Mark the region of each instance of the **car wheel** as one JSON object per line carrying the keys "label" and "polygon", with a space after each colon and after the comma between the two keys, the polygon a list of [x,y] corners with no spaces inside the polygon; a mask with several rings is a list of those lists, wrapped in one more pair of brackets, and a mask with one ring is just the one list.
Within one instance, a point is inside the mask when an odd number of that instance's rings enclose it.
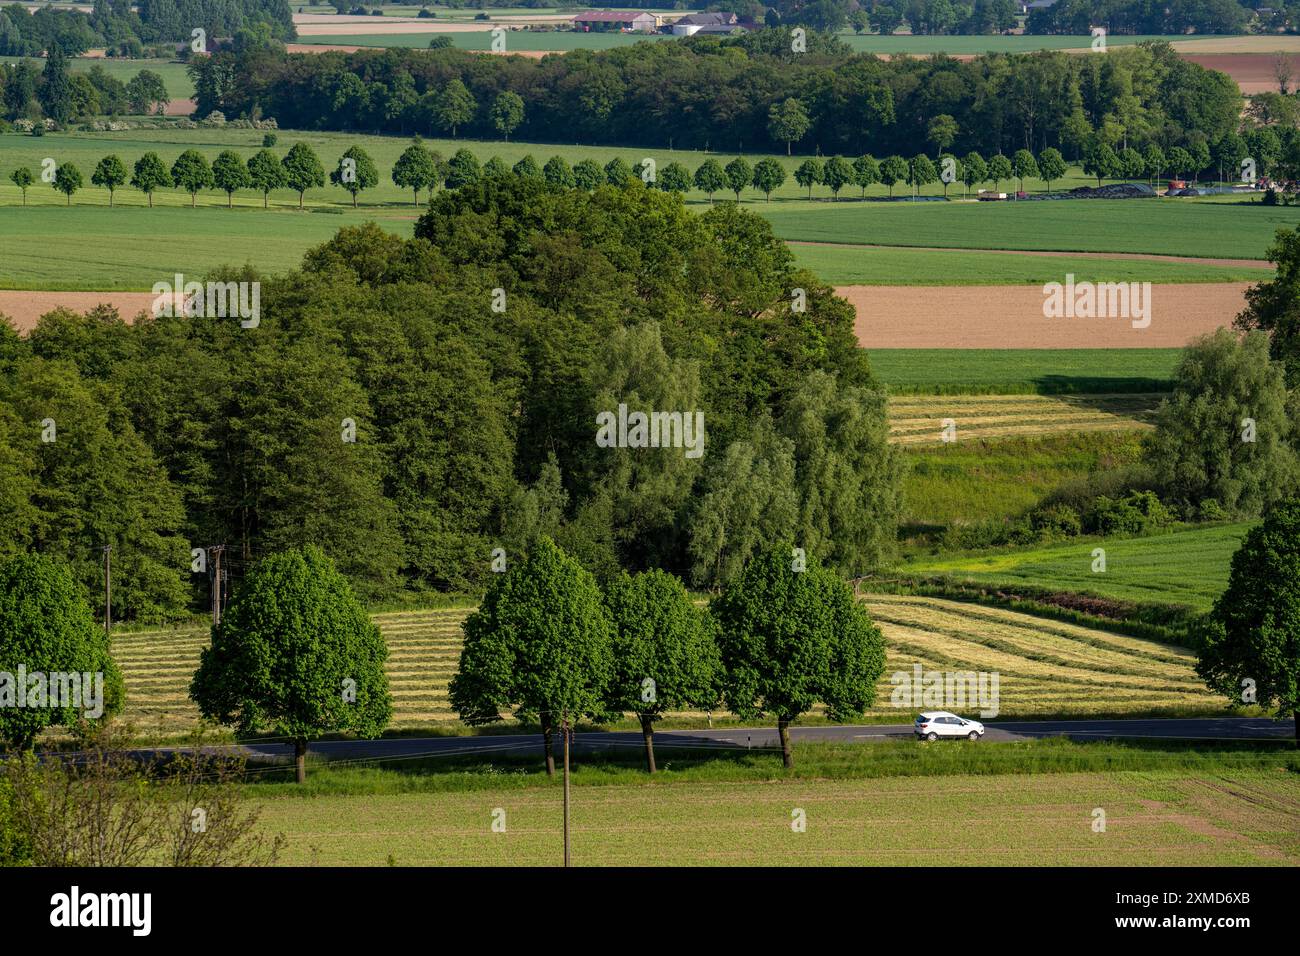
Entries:
{"label": "car wheel", "polygon": [[978,731],[971,731],[968,736],[970,741],[978,741],[981,736]]}
{"label": "car wheel", "polygon": [[926,739],[932,742],[938,740],[938,736],[936,732],[931,732],[926,735]]}

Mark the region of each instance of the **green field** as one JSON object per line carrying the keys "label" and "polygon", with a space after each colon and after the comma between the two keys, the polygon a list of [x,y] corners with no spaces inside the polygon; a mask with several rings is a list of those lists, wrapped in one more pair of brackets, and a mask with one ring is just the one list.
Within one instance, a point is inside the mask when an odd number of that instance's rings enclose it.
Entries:
{"label": "green field", "polygon": [[1043,496],[1067,480],[1080,479],[1098,469],[1133,460],[1137,453],[1140,432],[1128,431],[1067,431],[1035,437],[985,439],[973,438],[946,445],[935,442],[929,447],[916,444],[907,446],[904,461],[908,467],[903,479],[904,525],[943,528],[953,523],[998,520],[1019,516],[1037,504]]}
{"label": "green field", "polygon": [[[1151,200],[1136,208],[1103,201],[1014,204],[897,204],[851,201],[805,201],[791,180],[770,204],[747,194],[745,206],[771,219],[778,235],[804,244],[792,246],[799,262],[834,284],[1040,284],[1070,271],[1082,278],[1152,282],[1245,281],[1266,277],[1267,269],[1158,261],[1040,257],[970,251],[987,248],[1147,252],[1259,259],[1276,228],[1295,225],[1290,210],[1245,205]],[[345,217],[271,215],[261,211],[261,197],[248,190],[236,195],[235,205],[250,212],[231,216],[223,194],[211,190],[198,196],[199,210],[189,210],[190,196],[173,188],[157,192],[154,211],[145,211],[146,197],[127,186],[117,191],[119,209],[109,210],[107,191],[88,185],[77,193],[69,210],[64,196],[39,180],[28,191],[28,209],[8,211],[5,255],[0,258],[0,284],[7,288],[148,289],[157,278],[157,264],[167,262],[167,270],[201,274],[237,255],[275,273],[297,264],[306,248],[325,240],[342,224],[373,219],[404,236],[420,211],[388,175],[408,141],[405,137],[281,130],[277,154],[299,141],[311,145],[328,169],[350,145],[363,144],[381,168],[381,183],[362,194],[361,209],[353,211],[347,194],[334,186],[309,190],[305,204],[343,212]],[[153,149],[169,164],[186,148],[197,148],[211,160],[227,147],[248,158],[261,147],[263,133],[255,130],[167,129],[37,137],[0,133],[0,205],[20,205],[21,193],[7,177],[20,164],[39,174],[43,159],[75,163],[87,179],[100,158],[114,152],[128,164]],[[694,169],[706,156],[701,153],[431,139],[428,145],[446,155],[466,146],[483,159],[496,154],[510,164],[530,153],[541,161],[558,152],[570,160],[650,157],[662,164],[675,159]],[[296,209],[297,195],[283,189],[272,194],[272,210]],[[1123,209],[1141,209],[1143,216],[1113,228]],[[691,208],[704,209],[704,196],[690,194]],[[791,170],[800,158],[777,157]],[[61,260],[79,262],[76,272],[65,269]]]}
{"label": "green field", "polygon": [[[170,96],[177,99],[192,98],[194,91],[193,84],[187,73],[185,64],[176,61],[144,58],[140,59],[129,59],[81,57],[69,60],[70,72],[88,72],[94,66],[101,66],[106,73],[125,83],[142,70],[147,69],[159,74],[162,78]],[[3,56],[0,62],[16,63],[23,58]],[[39,70],[43,67],[43,61],[29,58]]]}
{"label": "green field", "polygon": [[800,241],[951,248],[1131,253],[1237,259],[1262,259],[1278,228],[1294,229],[1300,219],[1294,210],[1247,203],[1211,203],[1173,199],[1094,200],[987,203],[870,203],[858,202],[780,203],[762,211],[782,238]]}
{"label": "green field", "polygon": [[[1251,524],[1239,523],[1129,539],[1081,539],[1065,544],[965,556],[915,560],[898,569],[911,576],[944,576],[980,584],[1026,585],[1122,600],[1186,605],[1199,610],[1207,610],[1226,587],[1230,561]],[[1106,572],[1094,574],[1092,550],[1102,546],[1106,553]]]}
{"label": "green field", "polygon": [[873,371],[892,393],[1065,393],[1125,393],[1168,390],[1181,353],[1181,349],[1132,349],[1008,350],[976,349],[873,349],[868,352]]}
{"label": "green field", "polygon": [[[1132,259],[1059,256],[1019,256],[1013,253],[958,250],[913,249],[896,247],[810,244],[796,242],[790,245],[798,263],[834,284],[886,285],[1001,285],[1058,283],[1064,274],[1073,273],[1077,281],[1178,283],[1260,281],[1271,274],[1268,270],[1242,265],[1224,266]],[[753,207],[763,213],[762,205]]]}
{"label": "green field", "polygon": [[[774,766],[763,782],[669,782],[573,787],[572,860],[577,866],[718,865],[1022,865],[1294,865],[1300,861],[1300,837],[1295,826],[1300,776],[1266,769],[986,775],[872,779],[791,779]],[[558,865],[562,860],[560,787],[556,781],[527,788],[492,786],[457,792],[307,796],[291,793],[259,801],[263,831],[287,837],[282,863],[347,866],[406,865]],[[1107,831],[1095,834],[1091,827],[1094,807],[1106,808]],[[804,810],[806,831],[794,832],[790,823],[795,808]],[[504,811],[505,832],[492,831],[493,812]]]}

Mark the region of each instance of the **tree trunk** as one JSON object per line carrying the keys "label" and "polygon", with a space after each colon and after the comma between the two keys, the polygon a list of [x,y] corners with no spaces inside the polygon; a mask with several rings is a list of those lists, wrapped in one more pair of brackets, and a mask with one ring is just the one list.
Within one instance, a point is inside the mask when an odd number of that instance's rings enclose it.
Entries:
{"label": "tree trunk", "polygon": [[552,734],[553,730],[550,713],[543,713],[539,715],[542,729],[546,770],[548,777],[553,777],[555,773],[555,763]]}
{"label": "tree trunk", "polygon": [[357,192],[352,192],[354,208],[355,210],[357,207]]}
{"label": "tree trunk", "polygon": [[306,766],[307,742],[305,738],[296,738],[295,746],[296,782],[299,784],[305,784],[306,780]]}
{"label": "tree trunk", "polygon": [[303,202],[304,192],[300,190],[300,199],[299,206],[300,212],[303,208]]}
{"label": "tree trunk", "polygon": [[781,745],[783,761],[783,766],[787,769],[793,769],[793,762],[789,730],[789,721],[781,717],[778,721],[778,729]]}
{"label": "tree trunk", "polygon": [[228,191],[228,208],[233,208],[233,193]]}
{"label": "tree trunk", "polygon": [[639,717],[643,734],[648,773],[653,774],[657,771],[654,753],[654,739],[653,716],[642,713]]}
{"label": "tree trunk", "polygon": [[264,209],[268,209],[268,201],[269,193],[264,191]]}
{"label": "tree trunk", "polygon": [[195,209],[196,197],[196,193],[191,193],[191,207]]}
{"label": "tree trunk", "polygon": [[152,192],[148,193],[148,202],[149,208],[152,208]]}
{"label": "tree trunk", "polygon": [[1300,709],[1297,709],[1293,716],[1294,717],[1296,745],[1297,749],[1300,749]]}

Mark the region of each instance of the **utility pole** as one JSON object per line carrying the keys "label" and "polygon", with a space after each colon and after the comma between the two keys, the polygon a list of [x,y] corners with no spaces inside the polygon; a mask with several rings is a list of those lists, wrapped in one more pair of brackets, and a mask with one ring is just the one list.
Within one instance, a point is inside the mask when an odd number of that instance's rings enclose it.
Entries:
{"label": "utility pole", "polygon": [[208,552],[213,556],[214,562],[212,592],[212,616],[214,626],[220,624],[221,612],[221,594],[222,582],[221,557],[226,545],[212,545]]}
{"label": "utility pole", "polygon": [[111,636],[111,545],[103,545],[102,550],[104,555],[105,593],[105,629],[106,639]]}
{"label": "utility pole", "polygon": [[564,713],[562,725],[564,738],[563,751],[563,825],[564,847],[564,865],[567,869],[570,865],[570,827],[569,823],[570,791],[570,730],[567,709]]}

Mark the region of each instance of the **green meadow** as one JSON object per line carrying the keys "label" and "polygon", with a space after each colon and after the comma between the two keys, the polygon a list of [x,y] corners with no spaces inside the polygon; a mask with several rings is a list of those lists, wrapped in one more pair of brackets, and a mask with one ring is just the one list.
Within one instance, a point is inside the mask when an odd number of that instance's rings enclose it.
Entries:
{"label": "green meadow", "polygon": [[[70,72],[89,72],[92,67],[99,66],[108,74],[125,83],[142,70],[150,70],[161,76],[171,98],[184,99],[193,97],[193,84],[186,70],[185,64],[171,60],[145,58],[130,60],[88,57],[80,57],[69,60]],[[18,62],[22,57],[2,56],[0,62],[9,63]],[[27,57],[39,70],[43,68],[44,61]]]}
{"label": "green meadow", "polygon": [[875,349],[868,351],[873,371],[892,393],[942,394],[946,392],[1004,394],[1030,393],[1051,394],[1144,392],[1169,390],[1181,350],[1172,348],[1128,349]]}
{"label": "green meadow", "polygon": [[[1139,538],[1083,538],[1063,544],[913,561],[898,569],[914,577],[946,576],[956,580],[989,585],[1026,585],[1123,600],[1186,605],[1198,610],[1208,610],[1227,585],[1230,560],[1251,524],[1241,523],[1177,531]],[[1092,571],[1095,548],[1105,549],[1105,571]]]}

